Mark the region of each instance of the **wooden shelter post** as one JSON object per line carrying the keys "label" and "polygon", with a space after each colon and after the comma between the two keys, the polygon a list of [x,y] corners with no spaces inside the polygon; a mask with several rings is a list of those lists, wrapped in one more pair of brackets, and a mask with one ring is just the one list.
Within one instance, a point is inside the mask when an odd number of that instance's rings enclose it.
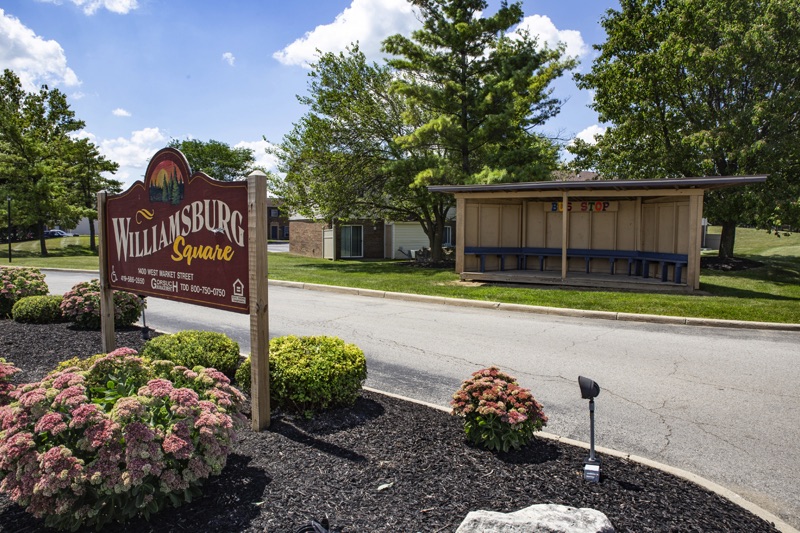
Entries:
{"label": "wooden shelter post", "polygon": [[561,279],[565,280],[567,276],[568,266],[568,254],[567,256],[569,233],[569,213],[568,204],[569,198],[568,193],[565,189],[562,194],[562,256],[561,275]]}
{"label": "wooden shelter post", "polygon": [[251,415],[252,429],[259,432],[270,425],[269,349],[267,246],[267,198],[266,175],[259,171],[255,171],[248,176],[248,239],[250,323],[251,359],[251,394],[252,402]]}
{"label": "wooden shelter post", "polygon": [[108,195],[107,191],[99,191],[97,195],[97,203],[99,238],[99,264],[101,331],[101,345],[104,353],[108,353],[114,350],[116,346],[114,323],[115,315],[113,296],[113,291],[110,287],[107,256],[108,252],[106,229],[105,225],[106,211],[106,204]]}
{"label": "wooden shelter post", "polygon": [[687,272],[687,285],[695,290],[700,289],[701,232],[703,208],[704,196],[702,190],[700,193],[691,195],[689,199],[689,242]]}
{"label": "wooden shelter post", "polygon": [[464,272],[464,254],[466,229],[466,200],[464,197],[456,195],[456,242],[455,259],[456,263],[455,267],[455,271],[460,274]]}

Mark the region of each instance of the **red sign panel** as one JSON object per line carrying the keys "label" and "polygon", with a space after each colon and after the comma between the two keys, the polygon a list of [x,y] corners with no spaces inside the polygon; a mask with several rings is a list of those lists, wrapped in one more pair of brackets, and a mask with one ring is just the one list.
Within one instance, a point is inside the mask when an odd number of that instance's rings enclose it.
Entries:
{"label": "red sign panel", "polygon": [[107,198],[104,230],[109,281],[111,288],[249,314],[247,182],[220,182],[200,173],[191,174],[187,160],[177,149],[165,148],[156,153],[148,165],[144,182],[138,181],[125,192]]}

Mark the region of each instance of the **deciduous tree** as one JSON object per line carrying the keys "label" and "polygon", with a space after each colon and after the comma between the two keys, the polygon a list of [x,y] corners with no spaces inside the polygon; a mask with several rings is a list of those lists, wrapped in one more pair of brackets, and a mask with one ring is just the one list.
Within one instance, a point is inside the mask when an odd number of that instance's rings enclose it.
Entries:
{"label": "deciduous tree", "polygon": [[181,151],[186,157],[193,171],[200,171],[215,179],[222,181],[235,181],[245,179],[255,168],[255,160],[253,150],[245,147],[233,148],[227,144],[213,139],[206,142],[195,139],[180,140],[174,139],[167,145]]}
{"label": "deciduous tree", "polygon": [[0,79],[0,183],[11,196],[16,204],[15,212],[20,225],[35,225],[39,234],[41,254],[46,257],[47,251],[43,233],[45,225],[60,224],[72,227],[79,221],[81,211],[70,201],[64,177],[67,169],[67,154],[72,143],[70,135],[83,127],[84,123],[77,119],[67,103],[66,96],[57,89],[50,89],[45,85],[37,92],[28,93],[22,87],[20,80],[13,71],[6,69]]}
{"label": "deciduous tree", "polygon": [[563,57],[563,47],[548,49],[523,32],[510,36],[506,33],[523,18],[520,4],[503,5],[496,15],[485,18],[480,15],[488,4],[481,0],[410,0],[419,11],[424,27],[409,38],[397,34],[384,41],[384,50],[395,56],[387,65],[368,64],[356,45],[343,54],[322,54],[312,70],[308,97],[299,98],[310,110],[284,139],[277,153],[287,176],[279,192],[296,211],[326,218],[402,218],[419,221],[429,238],[433,260],[439,259],[446,218],[453,199],[428,193],[425,185],[546,179],[557,164],[557,146],[534,130],[560,110],[560,101],[552,96],[549,84],[575,63]]}
{"label": "deciduous tree", "polygon": [[411,220],[420,222],[431,242],[438,229],[443,228],[448,210],[452,205],[451,197],[430,194],[424,187],[413,187],[414,177],[426,158],[425,150],[402,149],[394,139],[410,132],[401,115],[409,110],[404,98],[390,91],[393,73],[388,67],[369,62],[355,44],[344,52],[322,54],[312,67],[308,96],[299,97],[300,102],[308,106],[309,110],[273,152],[279,159],[279,168],[286,176],[282,179],[272,178],[271,190],[283,199],[284,208],[308,217],[328,220],[376,219]]}
{"label": "deciduous tree", "polygon": [[800,190],[798,136],[800,123],[800,4],[797,0],[622,0],[620,10],[609,10],[601,22],[609,38],[595,48],[600,52],[589,73],[576,76],[580,87],[596,91],[593,107],[610,126],[595,145],[578,141],[571,149],[577,156],[571,166],[577,170],[597,170],[606,178],[665,178],[681,176],[771,174],[767,184],[761,188],[731,189],[710,192],[706,199],[706,216],[722,226],[720,257],[732,256],[736,224],[747,223],[768,227],[798,222]]}
{"label": "deciduous tree", "polygon": [[73,140],[66,153],[68,166],[65,171],[65,177],[70,198],[72,203],[81,210],[81,216],[88,218],[89,224],[90,250],[96,251],[96,243],[94,222],[97,218],[96,196],[98,191],[105,190],[111,193],[118,193],[123,189],[120,181],[106,177],[107,173],[115,173],[119,167],[117,163],[110,161],[100,154],[96,146],[87,139],[82,138]]}

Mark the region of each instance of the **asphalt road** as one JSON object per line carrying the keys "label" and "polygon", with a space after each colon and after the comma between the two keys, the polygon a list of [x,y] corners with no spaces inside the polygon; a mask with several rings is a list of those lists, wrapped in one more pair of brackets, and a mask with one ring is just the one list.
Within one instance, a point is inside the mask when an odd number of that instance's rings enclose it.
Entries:
{"label": "asphalt road", "polygon": [[[800,529],[800,490],[796,481],[800,459],[800,343],[800,333],[573,318],[355,296],[282,287],[269,286],[270,336],[319,334],[336,335],[363,348],[368,358],[368,386],[445,406],[463,379],[476,370],[493,364],[514,375],[522,385],[531,389],[550,418],[546,431],[581,441],[588,441],[588,403],[580,398],[577,375],[589,376],[600,384],[602,390],[596,402],[597,445],[645,457],[692,472],[728,488]],[[249,352],[249,317],[157,299],[148,299],[147,325],[167,333],[191,328],[221,331],[238,341],[243,352]],[[63,293],[88,274],[48,271],[47,281],[53,293]]]}

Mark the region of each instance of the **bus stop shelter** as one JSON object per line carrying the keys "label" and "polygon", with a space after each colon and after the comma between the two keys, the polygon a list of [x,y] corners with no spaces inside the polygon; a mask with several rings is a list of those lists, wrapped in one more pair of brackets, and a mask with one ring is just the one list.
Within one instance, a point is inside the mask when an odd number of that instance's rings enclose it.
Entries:
{"label": "bus stop shelter", "polygon": [[462,280],[540,284],[602,288],[689,292],[699,289],[703,204],[705,190],[763,183],[767,176],[730,176],[640,180],[554,181],[479,185],[431,186],[428,190],[455,195],[456,202],[456,269]]}

